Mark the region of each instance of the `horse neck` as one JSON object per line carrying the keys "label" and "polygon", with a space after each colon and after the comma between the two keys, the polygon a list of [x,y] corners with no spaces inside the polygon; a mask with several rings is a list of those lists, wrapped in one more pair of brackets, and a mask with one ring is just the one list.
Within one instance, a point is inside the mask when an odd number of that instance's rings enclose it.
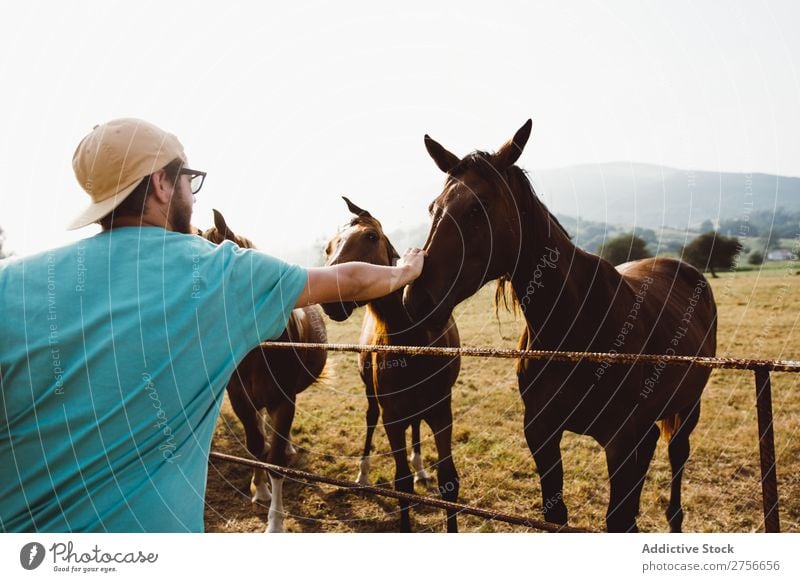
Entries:
{"label": "horse neck", "polygon": [[402,303],[402,290],[398,290],[386,296],[373,300],[369,303],[368,307],[378,324],[379,334],[396,339],[405,332],[413,328],[410,320]]}
{"label": "horse neck", "polygon": [[[576,247],[544,205],[531,193],[523,217],[520,261],[510,280],[525,317],[533,342],[543,349],[551,349],[571,347],[577,348],[584,343],[592,342],[591,335],[601,322],[607,307],[613,300],[613,291],[620,276],[609,263]],[[576,317],[580,317],[579,325],[573,325]]]}

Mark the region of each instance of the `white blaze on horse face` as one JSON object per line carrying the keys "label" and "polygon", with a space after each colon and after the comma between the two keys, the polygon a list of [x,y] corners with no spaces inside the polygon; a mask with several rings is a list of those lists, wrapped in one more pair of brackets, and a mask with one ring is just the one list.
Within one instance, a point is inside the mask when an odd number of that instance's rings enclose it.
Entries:
{"label": "white blaze on horse face", "polygon": [[270,475],[270,480],[272,488],[272,499],[270,505],[268,516],[268,525],[265,533],[285,533],[284,522],[284,509],[282,499],[282,492],[283,478],[277,478]]}
{"label": "white blaze on horse face", "polygon": [[422,456],[413,450],[410,459],[410,463],[415,473],[414,480],[415,484],[420,482],[425,483],[431,479],[424,467]]}
{"label": "white blaze on horse face", "polygon": [[359,467],[359,472],[355,482],[360,485],[369,485],[369,480],[370,460],[369,455],[361,459]]}
{"label": "white blaze on horse face", "polygon": [[328,257],[327,264],[335,264],[338,260],[342,250],[345,242],[353,231],[355,231],[357,227],[353,226],[349,226],[339,232],[338,235],[337,245],[330,257]]}

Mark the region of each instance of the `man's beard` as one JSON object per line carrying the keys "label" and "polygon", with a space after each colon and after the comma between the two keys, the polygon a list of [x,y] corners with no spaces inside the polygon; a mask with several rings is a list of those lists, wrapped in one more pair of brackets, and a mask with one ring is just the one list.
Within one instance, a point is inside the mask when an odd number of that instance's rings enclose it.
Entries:
{"label": "man's beard", "polygon": [[193,198],[188,198],[189,202],[186,202],[187,198],[182,196],[173,196],[169,209],[169,214],[168,218],[174,232],[189,234],[193,233],[191,222],[193,205],[191,201]]}

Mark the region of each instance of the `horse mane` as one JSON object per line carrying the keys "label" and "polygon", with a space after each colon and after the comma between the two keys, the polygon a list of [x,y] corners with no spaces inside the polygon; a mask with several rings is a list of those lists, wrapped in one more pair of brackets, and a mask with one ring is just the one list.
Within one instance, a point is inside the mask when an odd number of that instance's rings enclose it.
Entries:
{"label": "horse mane", "polygon": [[[492,163],[493,156],[488,152],[477,150],[466,156],[454,167],[447,173],[451,176],[455,177],[468,171],[472,170],[493,182],[502,182],[502,187],[507,188],[511,194],[521,206],[538,205],[543,209],[546,215],[565,237],[571,240],[572,236],[560,222],[554,214],[550,212],[533,188],[527,171],[515,165],[508,168],[502,174]],[[497,279],[494,299],[496,316],[499,321],[499,311],[501,302],[506,311],[513,312],[516,317],[520,305],[519,300],[514,292],[509,273]],[[514,193],[521,193],[521,198]],[[491,174],[487,173],[491,168]]]}

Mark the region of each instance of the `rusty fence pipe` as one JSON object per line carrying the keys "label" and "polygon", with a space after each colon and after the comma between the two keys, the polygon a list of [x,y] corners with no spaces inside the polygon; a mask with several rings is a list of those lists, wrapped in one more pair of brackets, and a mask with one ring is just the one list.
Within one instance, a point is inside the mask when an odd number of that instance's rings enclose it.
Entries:
{"label": "rusty fence pipe", "polygon": [[315,482],[323,483],[356,493],[363,492],[407,501],[413,504],[425,505],[472,515],[495,521],[500,521],[533,529],[538,529],[549,532],[564,533],[589,533],[589,530],[559,525],[519,516],[487,510],[464,504],[428,497],[396,491],[392,489],[368,485],[361,485],[350,481],[318,475],[263,462],[212,451],[209,458],[262,469],[272,474],[281,477],[287,477],[308,483]]}
{"label": "rusty fence pipe", "polygon": [[[765,533],[776,533],[780,531],[779,508],[772,408],[770,371],[800,373],[800,361],[752,359],[617,353],[547,351],[475,347],[396,346],[380,345],[277,342],[263,342],[260,347],[268,349],[286,349],[297,350],[312,349],[339,352],[386,352],[398,354],[447,357],[464,356],[515,359],[522,358],[576,363],[585,362],[605,362],[632,365],[650,363],[664,363],[668,365],[697,366],[718,369],[754,370],[755,374],[763,509]],[[381,494],[388,490],[381,489]]]}
{"label": "rusty fence pipe", "polygon": [[284,342],[264,342],[259,345],[264,349],[321,350],[336,352],[371,352],[375,353],[384,352],[399,354],[427,356],[452,357],[458,356],[545,360],[576,363],[587,362],[606,362],[632,365],[649,363],[654,364],[663,362],[667,365],[697,366],[706,368],[752,370],[763,369],[776,372],[800,372],[800,361],[728,358],[690,356],[674,356],[651,354],[553,351],[476,347],[397,346],[391,345],[306,343]]}

